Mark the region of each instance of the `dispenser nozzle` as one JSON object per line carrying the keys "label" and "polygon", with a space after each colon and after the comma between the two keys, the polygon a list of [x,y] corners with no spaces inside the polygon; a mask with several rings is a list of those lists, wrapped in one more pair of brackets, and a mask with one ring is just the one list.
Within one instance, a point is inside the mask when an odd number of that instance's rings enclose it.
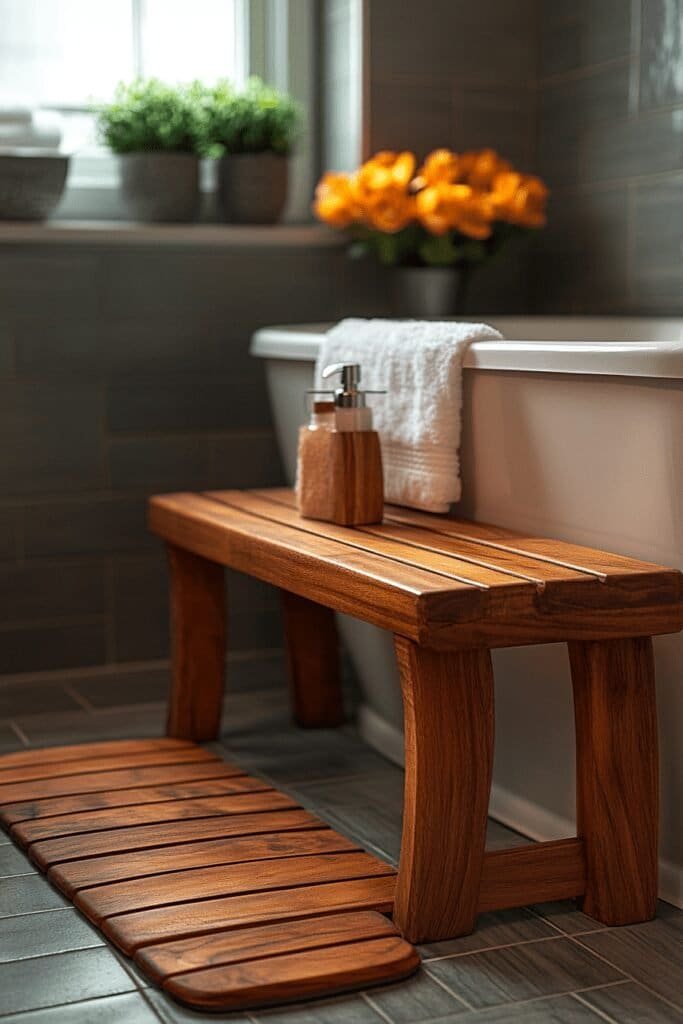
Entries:
{"label": "dispenser nozzle", "polygon": [[341,387],[344,392],[352,392],[357,390],[361,379],[361,366],[358,364],[337,363],[326,366],[322,372],[322,376],[324,379],[337,374],[341,374]]}

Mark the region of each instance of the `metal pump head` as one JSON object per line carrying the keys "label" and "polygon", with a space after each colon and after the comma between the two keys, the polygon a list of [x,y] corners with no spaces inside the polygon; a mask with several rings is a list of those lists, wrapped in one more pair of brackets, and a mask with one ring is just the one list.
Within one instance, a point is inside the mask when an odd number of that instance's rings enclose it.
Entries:
{"label": "metal pump head", "polygon": [[337,374],[341,374],[341,386],[335,390],[335,405],[342,407],[361,407],[365,405],[365,393],[359,390],[359,386],[361,378],[361,368],[359,364],[336,363],[325,367],[321,375],[325,379]]}

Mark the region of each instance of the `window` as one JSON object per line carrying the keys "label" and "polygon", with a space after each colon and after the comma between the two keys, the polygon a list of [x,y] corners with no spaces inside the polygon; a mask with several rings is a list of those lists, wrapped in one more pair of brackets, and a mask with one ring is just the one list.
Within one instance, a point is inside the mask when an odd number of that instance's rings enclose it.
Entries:
{"label": "window", "polygon": [[[116,161],[96,144],[91,104],[111,99],[116,83],[136,76],[157,77],[170,82],[188,82],[198,78],[208,85],[223,77],[239,85],[252,73],[293,94],[306,110],[305,131],[294,160],[289,219],[307,218],[316,169],[310,135],[315,119],[315,0],[0,0],[0,106],[34,106],[60,111],[65,119],[64,150],[72,153],[67,192],[57,216],[98,218],[119,216],[113,191],[119,178]],[[207,165],[203,186],[208,189],[213,178]]]}
{"label": "window", "polygon": [[0,102],[64,109],[85,109],[91,102],[111,99],[116,82],[138,75],[158,77],[175,83],[200,78],[208,84],[224,76],[238,83],[243,79],[246,65],[246,36],[240,15],[241,0],[60,0],[0,0]]}

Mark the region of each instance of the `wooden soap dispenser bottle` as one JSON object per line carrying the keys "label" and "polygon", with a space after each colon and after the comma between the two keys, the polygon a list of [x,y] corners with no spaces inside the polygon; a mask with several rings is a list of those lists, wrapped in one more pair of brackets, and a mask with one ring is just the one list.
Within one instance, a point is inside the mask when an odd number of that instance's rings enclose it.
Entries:
{"label": "wooden soap dispenser bottle", "polygon": [[[324,379],[340,373],[342,385],[334,391],[334,403],[314,402],[311,424],[300,429],[297,474],[297,494],[300,514],[304,517],[323,520],[349,526],[381,522],[383,515],[383,480],[380,441],[377,432],[372,429],[372,411],[365,403],[366,392],[360,390],[361,369],[359,364],[339,364],[327,366],[323,372]],[[331,408],[334,413],[333,428],[330,415]]]}

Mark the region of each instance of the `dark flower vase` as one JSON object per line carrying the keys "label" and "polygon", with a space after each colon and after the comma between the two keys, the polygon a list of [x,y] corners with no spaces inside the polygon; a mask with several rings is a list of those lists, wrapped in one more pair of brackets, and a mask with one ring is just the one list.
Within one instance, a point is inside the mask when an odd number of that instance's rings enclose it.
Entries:
{"label": "dark flower vase", "polygon": [[393,270],[393,312],[396,317],[410,319],[439,319],[463,315],[465,311],[466,289],[468,278],[467,271],[452,267],[398,267]]}

